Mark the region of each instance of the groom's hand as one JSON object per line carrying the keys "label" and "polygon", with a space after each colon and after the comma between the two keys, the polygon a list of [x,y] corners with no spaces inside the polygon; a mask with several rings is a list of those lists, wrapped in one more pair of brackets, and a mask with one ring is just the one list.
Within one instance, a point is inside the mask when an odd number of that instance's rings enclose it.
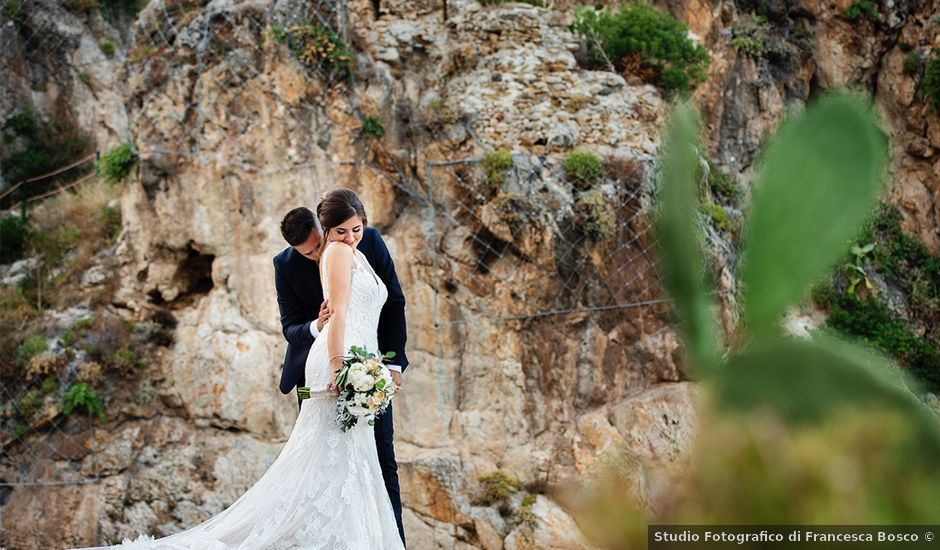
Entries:
{"label": "groom's hand", "polygon": [[402,385],[402,375],[400,372],[394,371],[390,371],[390,374],[394,383],[401,389]]}
{"label": "groom's hand", "polygon": [[320,307],[319,314],[317,322],[317,328],[318,332],[322,331],[324,326],[330,317],[330,311],[328,301],[330,300],[326,299],[322,303]]}

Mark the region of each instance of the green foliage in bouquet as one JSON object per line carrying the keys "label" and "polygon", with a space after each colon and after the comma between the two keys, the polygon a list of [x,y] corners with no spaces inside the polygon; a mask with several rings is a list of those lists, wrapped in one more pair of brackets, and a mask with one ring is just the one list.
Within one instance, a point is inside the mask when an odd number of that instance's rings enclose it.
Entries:
{"label": "green foliage in bouquet", "polygon": [[[394,358],[396,352],[388,352],[381,356],[377,356],[365,349],[357,346],[351,346],[348,354],[343,357],[343,363],[336,372],[335,379],[339,392],[337,403],[337,418],[343,432],[355,426],[361,418],[366,420],[369,425],[374,425],[375,419],[386,410],[397,389],[382,361]],[[298,387],[298,395],[301,400],[310,399],[310,387]]]}
{"label": "green foliage in bouquet", "polygon": [[375,418],[384,412],[392,401],[396,388],[394,383],[382,364],[382,360],[395,357],[395,352],[391,351],[379,357],[364,348],[353,346],[349,348],[349,354],[343,357],[343,364],[336,373],[336,384],[339,388],[339,398],[336,403],[336,417],[340,424],[340,428],[345,432],[357,424],[360,418],[367,419],[370,426],[375,425]]}

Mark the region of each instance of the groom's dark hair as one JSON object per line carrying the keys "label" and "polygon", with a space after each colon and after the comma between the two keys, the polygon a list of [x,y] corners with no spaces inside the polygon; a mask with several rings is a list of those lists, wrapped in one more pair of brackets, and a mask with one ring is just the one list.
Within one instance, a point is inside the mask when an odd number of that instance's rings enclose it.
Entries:
{"label": "groom's dark hair", "polygon": [[302,244],[309,238],[311,233],[317,228],[317,223],[312,211],[305,207],[298,207],[288,212],[283,219],[280,226],[281,234],[290,246],[296,246]]}

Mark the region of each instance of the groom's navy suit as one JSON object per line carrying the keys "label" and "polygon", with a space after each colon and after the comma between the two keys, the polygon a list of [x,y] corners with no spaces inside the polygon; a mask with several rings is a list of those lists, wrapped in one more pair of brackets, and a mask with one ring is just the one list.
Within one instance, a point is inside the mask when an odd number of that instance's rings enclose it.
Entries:
{"label": "groom's navy suit", "polygon": [[[324,300],[318,264],[300,254],[291,246],[274,257],[275,280],[282,327],[288,346],[279,386],[282,394],[289,394],[293,388],[304,385],[304,369],[307,357],[314,340],[310,328],[311,323],[316,323],[321,304]],[[390,254],[378,231],[368,226],[364,231],[358,247],[387,287],[388,298],[381,311],[377,334],[379,348],[382,353],[393,351],[396,356],[387,363],[400,366],[403,372],[409,364],[404,349],[407,337],[404,309],[405,301]],[[384,480],[395,514],[401,537],[404,543],[399,482],[393,444],[393,425],[392,406],[375,421],[375,440]]]}

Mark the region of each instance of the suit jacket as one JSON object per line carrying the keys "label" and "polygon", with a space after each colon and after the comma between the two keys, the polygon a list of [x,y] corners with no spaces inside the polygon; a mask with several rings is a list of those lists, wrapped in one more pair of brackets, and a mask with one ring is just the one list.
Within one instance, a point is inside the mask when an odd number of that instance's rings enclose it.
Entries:
{"label": "suit jacket", "polygon": [[[279,386],[281,392],[286,395],[295,387],[304,385],[304,369],[308,353],[314,341],[309,325],[316,322],[321,304],[324,300],[318,263],[301,255],[291,246],[274,257],[275,280],[282,330],[288,344]],[[407,334],[404,311],[405,301],[391,256],[377,229],[366,227],[358,247],[387,287],[388,298],[381,311],[378,329],[378,344],[382,354],[392,350],[396,355],[390,362],[406,369],[408,362],[404,349],[406,344]]]}

